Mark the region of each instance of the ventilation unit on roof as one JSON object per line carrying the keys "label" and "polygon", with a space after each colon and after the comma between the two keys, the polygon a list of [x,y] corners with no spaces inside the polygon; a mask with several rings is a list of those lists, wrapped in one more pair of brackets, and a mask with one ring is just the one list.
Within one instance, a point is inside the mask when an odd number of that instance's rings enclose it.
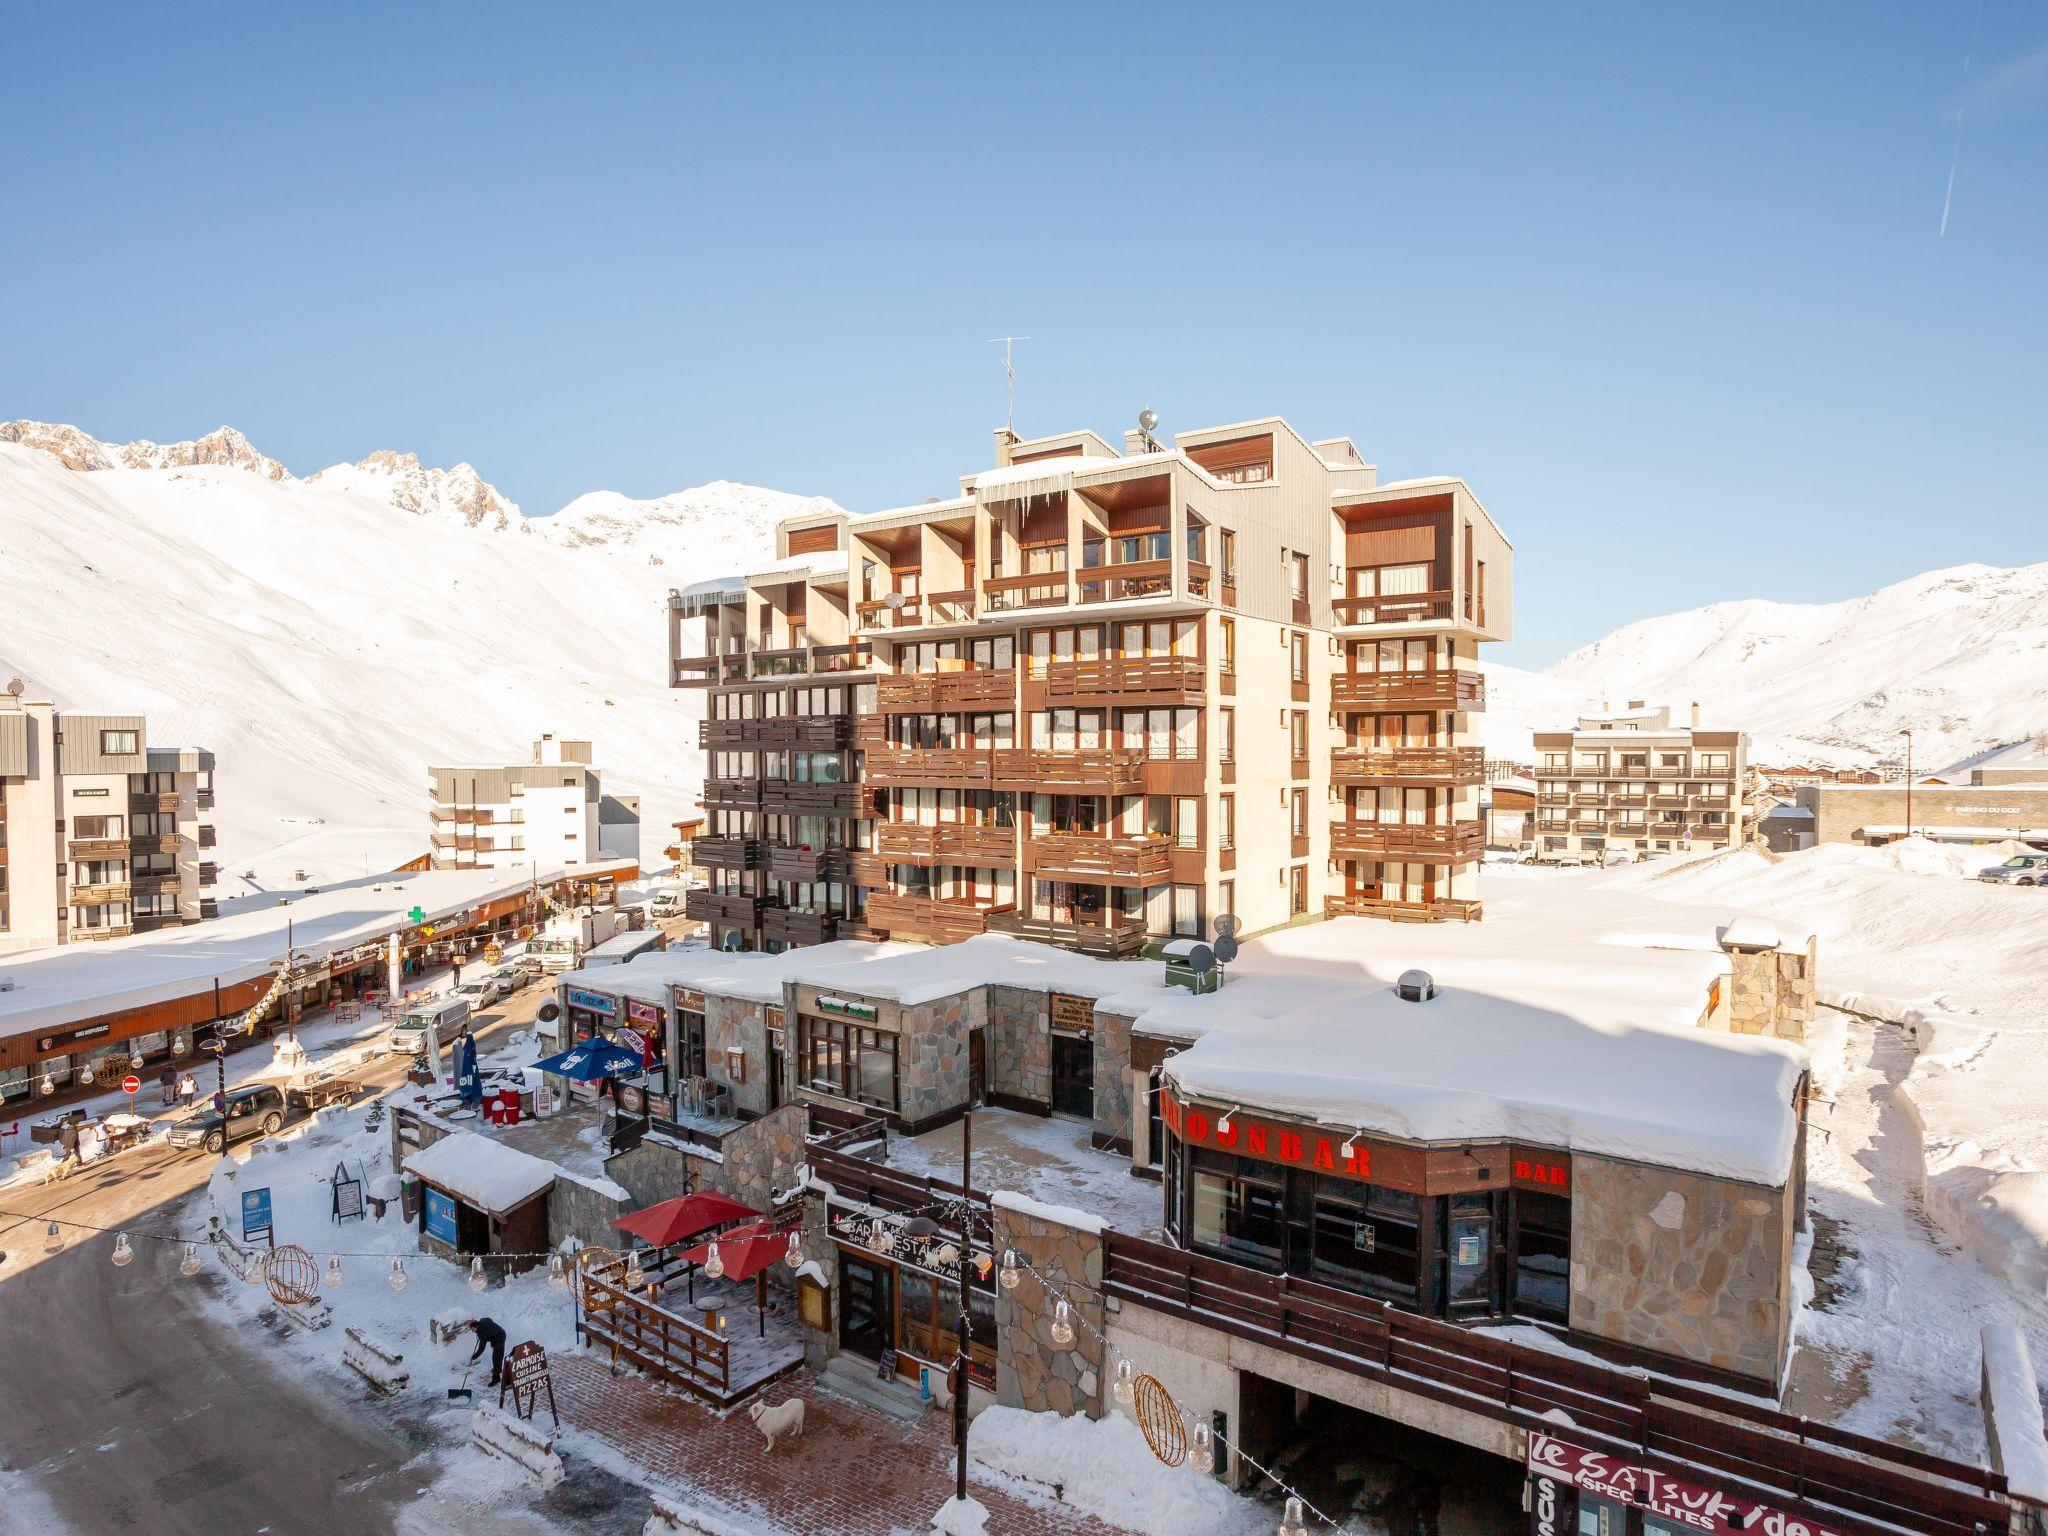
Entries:
{"label": "ventilation unit on roof", "polygon": [[1437,990],[1430,974],[1420,969],[1411,969],[1401,975],[1395,989],[1401,999],[1412,1002],[1425,1002],[1434,998]]}

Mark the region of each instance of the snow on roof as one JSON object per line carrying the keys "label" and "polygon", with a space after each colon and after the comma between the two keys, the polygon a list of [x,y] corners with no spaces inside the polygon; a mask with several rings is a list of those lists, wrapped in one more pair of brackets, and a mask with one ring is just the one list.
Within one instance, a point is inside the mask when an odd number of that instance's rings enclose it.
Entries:
{"label": "snow on roof", "polygon": [[1776,924],[1766,918],[1746,914],[1730,922],[1720,933],[1720,942],[1725,946],[1739,949],[1774,950],[1781,948],[1781,938]]}
{"label": "snow on roof", "polygon": [[[1932,839],[2008,839],[2024,841],[2048,839],[2048,828],[2003,827],[1986,824],[1948,826],[1930,825],[1916,820],[1910,829],[1914,836]],[[1909,831],[1905,823],[1864,825],[1857,830],[1865,836],[1903,836]]]}
{"label": "snow on roof", "polygon": [[495,1216],[507,1213],[553,1186],[557,1171],[554,1164],[471,1132],[457,1131],[404,1157],[404,1167],[432,1184]]}
{"label": "snow on roof", "polygon": [[740,573],[731,573],[700,581],[681,588],[678,595],[683,598],[705,597],[728,594],[744,595],[747,577]]}
{"label": "snow on roof", "polygon": [[663,936],[658,929],[628,929],[615,934],[599,943],[586,952],[585,958],[623,954],[628,955],[635,954],[645,946],[660,946]]}
{"label": "snow on roof", "polygon": [[[988,984],[1123,1000],[1165,992],[1162,967],[1099,959],[1051,946],[991,933],[946,946],[828,944],[790,952],[797,962],[789,967],[791,979],[915,1006]],[[843,948],[884,949],[888,954],[839,958],[833,952]]]}
{"label": "snow on roof", "polygon": [[1373,488],[1380,491],[1409,489],[1459,484],[1459,477],[1443,475],[1432,475],[1387,482]]}
{"label": "snow on roof", "polygon": [[983,500],[994,491],[1007,491],[1012,497],[1054,491],[1076,474],[1120,472],[1136,468],[1177,463],[1207,476],[1177,449],[1163,449],[1152,452],[1122,456],[1062,455],[979,472],[973,476],[975,497]]}
{"label": "snow on roof", "polygon": [[748,581],[775,576],[793,575],[818,576],[844,573],[848,568],[848,552],[841,549],[791,556],[757,566],[750,566],[746,574]]}
{"label": "snow on roof", "polygon": [[853,521],[873,521],[892,518],[958,512],[972,509],[975,504],[973,498],[963,496],[943,500],[851,514]]}
{"label": "snow on roof", "polygon": [[[272,974],[283,954],[290,922],[292,945],[320,960],[413,928],[407,913],[416,906],[430,924],[484,903],[526,892],[534,879],[526,868],[492,870],[432,870],[376,875],[322,887],[317,894],[280,893],[285,899],[199,923],[135,937],[0,956],[0,973],[15,982],[12,990],[0,991],[0,1034],[192,996],[218,983],[224,987]],[[540,869],[538,882],[548,885],[569,877],[586,878],[633,867],[631,860]]]}

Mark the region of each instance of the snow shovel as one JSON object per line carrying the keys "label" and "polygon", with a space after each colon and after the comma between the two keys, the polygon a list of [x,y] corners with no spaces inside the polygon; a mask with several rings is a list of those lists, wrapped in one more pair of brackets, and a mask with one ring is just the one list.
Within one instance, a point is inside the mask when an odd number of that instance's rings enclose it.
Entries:
{"label": "snow shovel", "polygon": [[467,1385],[472,1369],[466,1367],[462,1384],[456,1388],[447,1389],[447,1400],[452,1403],[459,1402],[468,1403],[473,1401],[473,1392]]}

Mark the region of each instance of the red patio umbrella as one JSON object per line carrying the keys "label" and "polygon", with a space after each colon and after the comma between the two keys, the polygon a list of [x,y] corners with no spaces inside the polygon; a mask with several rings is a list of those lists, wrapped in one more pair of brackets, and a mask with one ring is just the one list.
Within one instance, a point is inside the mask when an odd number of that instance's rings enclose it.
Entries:
{"label": "red patio umbrella", "polygon": [[682,1257],[693,1265],[708,1263],[712,1242],[717,1243],[725,1277],[737,1283],[753,1278],[756,1283],[756,1302],[760,1333],[765,1337],[765,1274],[786,1253],[792,1227],[776,1227],[772,1220],[765,1219],[734,1228],[709,1242],[685,1250]]}
{"label": "red patio umbrella", "polygon": [[701,1192],[670,1199],[613,1220],[610,1224],[639,1238],[651,1247],[665,1248],[727,1223],[760,1216],[761,1212],[716,1192]]}

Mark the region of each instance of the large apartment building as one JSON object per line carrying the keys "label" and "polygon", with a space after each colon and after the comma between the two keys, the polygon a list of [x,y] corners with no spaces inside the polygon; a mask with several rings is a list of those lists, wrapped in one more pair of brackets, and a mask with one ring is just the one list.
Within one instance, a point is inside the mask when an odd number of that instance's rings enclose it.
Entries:
{"label": "large apartment building", "polygon": [[1475,646],[1508,635],[1512,549],[1462,481],[1437,478],[1382,487],[1349,438],[1311,442],[1273,418],[1176,435],[1170,448],[1134,431],[1119,450],[1090,431],[1024,441],[999,430],[993,468],[963,476],[952,497],[879,513],[815,513],[781,523],[772,565],[676,593],[671,602],[672,683],[706,691],[706,832],[693,846],[707,885],[685,899],[723,945],[767,949],[861,935],[948,942],[991,930],[1122,956],[1162,937],[1203,935],[1226,912],[1250,933],[1329,912],[1476,917],[1481,757],[1469,716],[1483,705]]}
{"label": "large apartment building", "polygon": [[1701,729],[1695,704],[1689,724],[1673,725],[1670,710],[1631,699],[1624,709],[1581,716],[1574,730],[1534,733],[1537,784],[1534,844],[1541,858],[1570,854],[1603,858],[1611,854],[1707,850],[1746,843],[1755,809],[1747,801],[1747,735],[1738,731]]}
{"label": "large apartment building", "polygon": [[605,794],[600,770],[592,765],[592,742],[560,739],[549,732],[534,743],[530,762],[490,766],[430,767],[432,869],[514,868],[530,864],[576,866],[617,858],[639,859],[640,797]]}
{"label": "large apartment building", "polygon": [[0,952],[151,931],[214,916],[213,754],[198,748],[151,747],[144,716],[59,712],[53,704],[0,693]]}

